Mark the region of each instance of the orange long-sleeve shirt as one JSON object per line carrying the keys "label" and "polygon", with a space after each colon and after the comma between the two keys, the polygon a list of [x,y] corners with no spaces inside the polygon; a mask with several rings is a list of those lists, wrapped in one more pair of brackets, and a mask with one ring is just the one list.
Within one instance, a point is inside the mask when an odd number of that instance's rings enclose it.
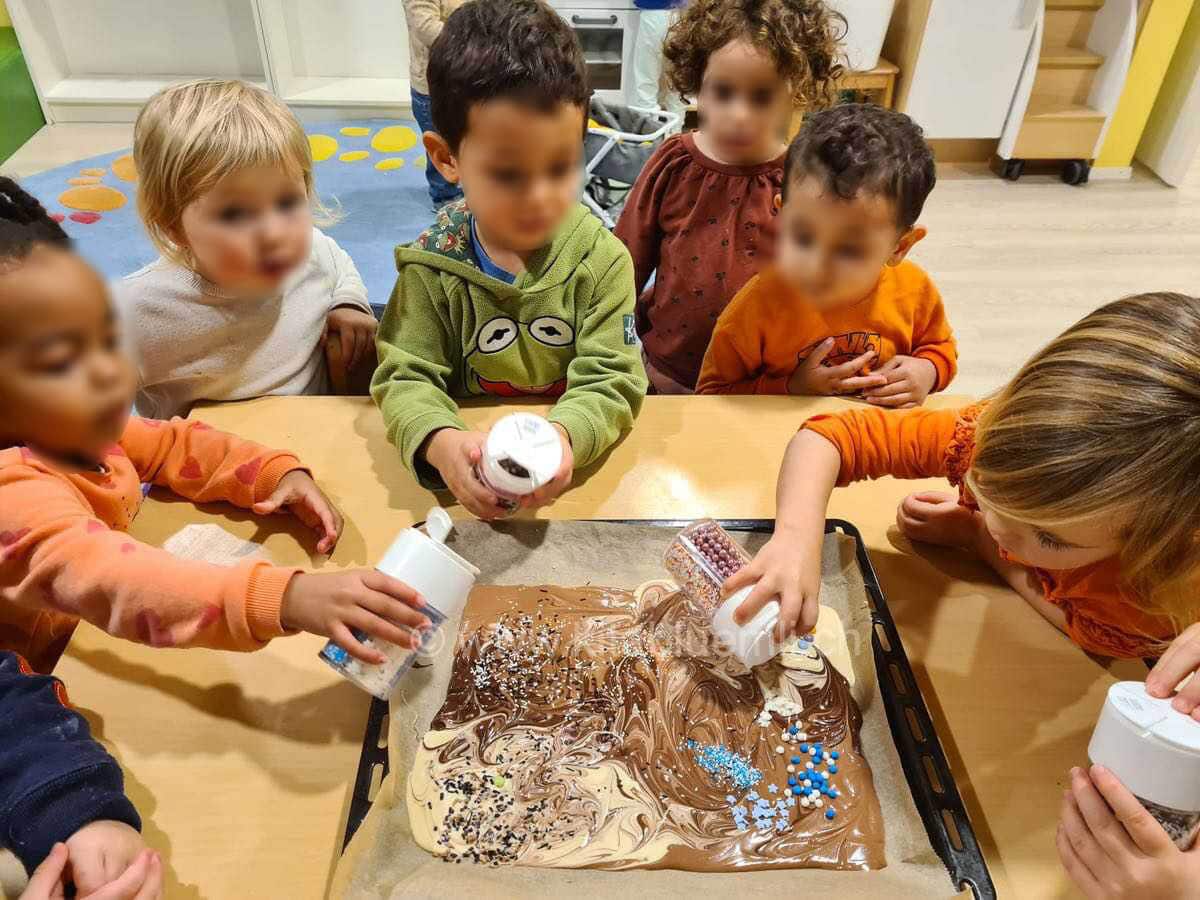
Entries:
{"label": "orange long-sleeve shirt", "polygon": [[830,366],[845,363],[872,349],[878,353],[872,369],[898,355],[928,359],[938,372],[933,391],[943,390],[956,374],[957,350],[939,293],[928,275],[914,263],[905,260],[896,266],[885,266],[873,292],[852,306],[818,311],[771,267],[744,285],[718,319],[701,370],[697,392],[712,394],[788,394],[788,379],[821,341],[833,336],[836,344],[823,363]]}
{"label": "orange long-sleeve shirt", "polygon": [[[961,504],[978,509],[964,482],[975,452],[975,425],[981,404],[962,409],[893,411],[870,408],[814,417],[803,426],[830,440],[842,455],[838,485],[890,475],[901,478],[945,477],[959,489]],[[1113,557],[1079,569],[1049,570],[1032,567],[1041,582],[1046,599],[1065,613],[1068,636],[1083,649],[1099,655],[1126,658],[1146,658],[1160,655],[1177,633],[1169,618],[1147,612],[1128,588],[1122,585],[1119,560]]]}
{"label": "orange long-sleeve shirt", "polygon": [[227,501],[245,508],[269,496],[287,472],[301,467],[297,458],[215,430],[197,420],[158,421],[134,418],[103,460],[103,471],[64,471],[45,462],[26,447],[0,450],[0,649],[13,649],[25,656],[38,671],[50,671],[81,617],[113,635],[156,646],[198,646],[253,651],[281,633],[280,606],[285,587],[298,569],[276,567],[257,559],[230,568],[180,559],[125,535],[141,503],[141,482],[154,483],[196,502]]}

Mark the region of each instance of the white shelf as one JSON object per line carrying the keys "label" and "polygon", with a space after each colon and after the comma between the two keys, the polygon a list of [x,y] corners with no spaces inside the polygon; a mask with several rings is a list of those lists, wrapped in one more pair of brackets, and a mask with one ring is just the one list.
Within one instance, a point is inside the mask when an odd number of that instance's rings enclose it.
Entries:
{"label": "white shelf", "polygon": [[281,95],[288,104],[300,106],[399,106],[408,107],[411,102],[411,87],[409,78],[331,77],[296,77],[288,83],[286,92]]}
{"label": "white shelf", "polygon": [[[51,103],[96,104],[142,104],[155,93],[170,84],[195,78],[200,75],[179,74],[175,75],[133,79],[120,76],[77,78],[66,78],[51,86],[44,94],[45,99]],[[268,83],[261,79],[246,79],[262,89],[269,89]]]}

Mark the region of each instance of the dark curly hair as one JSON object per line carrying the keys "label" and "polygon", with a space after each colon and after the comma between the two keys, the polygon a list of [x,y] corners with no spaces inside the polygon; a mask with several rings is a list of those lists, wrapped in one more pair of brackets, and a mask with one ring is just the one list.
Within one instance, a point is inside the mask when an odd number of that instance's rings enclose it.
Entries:
{"label": "dark curly hair", "polygon": [[693,0],[681,10],[678,20],[670,27],[663,46],[668,82],[683,97],[699,93],[710,55],[734,40],[744,39],[773,58],[781,77],[790,83],[794,105],[818,109],[832,103],[835,82],[842,73],[841,40],[845,37],[847,22],[841,14],[829,9],[822,0]]}
{"label": "dark curly hair", "polygon": [[907,115],[870,104],[846,104],[807,115],[799,132],[790,145],[785,159],[783,193],[784,199],[794,178],[818,177],[839,197],[850,201],[862,191],[887,197],[894,203],[899,226],[907,230],[916,222],[936,181],[935,157],[924,138],[922,129]]}
{"label": "dark curly hair", "polygon": [[501,98],[509,98],[548,111],[563,102],[586,109],[590,96],[582,51],[574,32],[554,10],[540,0],[471,0],[451,14],[431,48],[427,72],[431,102],[431,117],[435,129],[455,152],[467,130],[470,106]]}
{"label": "dark curly hair", "polygon": [[0,176],[0,264],[18,262],[24,259],[37,244],[49,244],[64,248],[72,246],[70,239],[58,223],[52,219],[37,199],[23,189],[10,178]]}

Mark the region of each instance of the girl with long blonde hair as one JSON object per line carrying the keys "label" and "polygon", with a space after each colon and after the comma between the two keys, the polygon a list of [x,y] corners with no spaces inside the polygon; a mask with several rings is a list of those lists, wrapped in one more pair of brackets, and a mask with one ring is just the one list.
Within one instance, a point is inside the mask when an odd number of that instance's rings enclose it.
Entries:
{"label": "girl with long blonde hair", "polygon": [[[776,531],[753,562],[726,582],[727,593],[758,582],[735,616],[745,622],[774,596],[782,602],[779,636],[810,631],[816,622],[825,511],[833,486],[887,475],[903,478],[947,477],[958,494],[919,492],[904,498],[896,522],[908,539],[962,548],[979,556],[1043,616],[1088,652],[1113,657],[1162,657],[1146,681],[1150,694],[1165,698],[1200,665],[1200,315],[1200,298],[1173,293],[1146,293],[1115,301],[1086,316],[1036,354],[1000,392],[987,401],[960,409],[896,411],[866,408],[811,418],[791,441],[779,476]],[[1200,846],[1183,853],[1110,772],[1096,767],[1071,770],[1056,845],[1067,873],[1088,897],[1177,896],[1200,883]],[[1197,675],[1174,696],[1173,707],[1200,722],[1200,682]]]}

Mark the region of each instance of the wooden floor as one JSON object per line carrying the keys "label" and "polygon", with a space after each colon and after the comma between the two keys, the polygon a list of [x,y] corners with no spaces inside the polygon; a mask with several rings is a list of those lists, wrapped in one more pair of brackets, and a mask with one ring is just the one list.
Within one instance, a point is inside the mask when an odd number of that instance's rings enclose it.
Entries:
{"label": "wooden floor", "polygon": [[[940,288],[960,344],[960,373],[952,388],[957,393],[980,395],[998,388],[1033,351],[1092,308],[1129,293],[1154,289],[1200,293],[1200,165],[1195,165],[1182,189],[1169,189],[1148,172],[1136,168],[1133,181],[1096,182],[1079,189],[1066,186],[1053,175],[1027,175],[1018,183],[1004,182],[981,166],[945,165],[922,220],[931,232],[912,257],[929,271]],[[46,127],[0,169],[17,177],[130,145],[129,125],[60,125]]]}

